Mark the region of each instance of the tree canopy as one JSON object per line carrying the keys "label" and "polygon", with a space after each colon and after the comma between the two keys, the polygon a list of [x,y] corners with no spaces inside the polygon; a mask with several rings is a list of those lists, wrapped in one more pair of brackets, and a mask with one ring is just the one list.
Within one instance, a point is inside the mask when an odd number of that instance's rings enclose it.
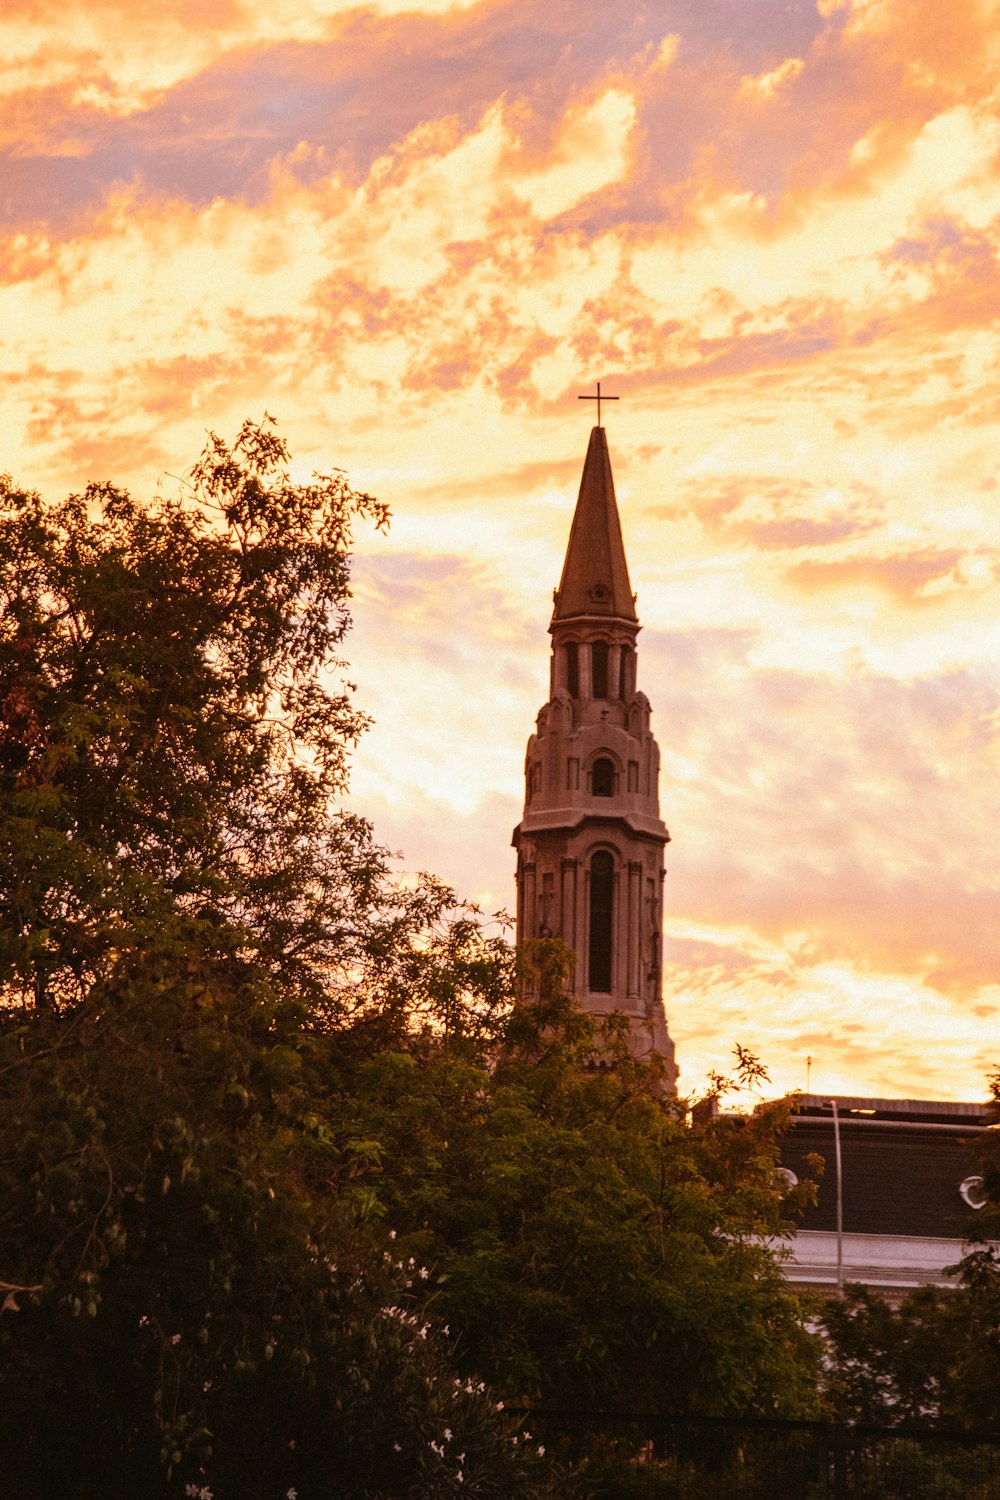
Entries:
{"label": "tree canopy", "polygon": [[848,1286],[842,1299],[828,1301],[820,1315],[827,1339],[823,1378],[824,1400],[842,1420],[888,1426],[929,1424],[986,1431],[995,1430],[1000,1418],[1000,1263],[994,1249],[971,1249],[954,1268],[958,1280],[954,1288],[921,1287],[908,1294],[897,1308],[862,1286]]}
{"label": "tree canopy", "polygon": [[826,1404],[843,1419],[887,1425],[931,1423],[992,1431],[1000,1421],[1000,1185],[1000,1072],[989,1077],[993,1129],[968,1142],[968,1166],[980,1173],[986,1201],[975,1223],[975,1235],[951,1269],[954,1286],[917,1288],[896,1307],[861,1286],[849,1286],[843,1299],[828,1302],[819,1316],[827,1338],[822,1383]]}
{"label": "tree canopy", "polygon": [[692,1127],[652,1066],[635,1063],[614,1020],[600,1029],[565,998],[565,952],[542,944],[543,1004],[518,1006],[515,958],[505,939],[434,880],[399,887],[366,821],[338,809],[350,745],[366,724],[343,680],[352,521],[387,522],[385,508],[334,473],[296,484],[274,426],[246,424],[232,447],[213,436],[181,495],[144,506],[106,483],[54,506],[6,481],[0,492],[0,1152],[0,1423],[16,1440],[22,1494],[281,1496],[571,1495],[573,1489],[499,1409],[501,1401],[653,1406],[665,1412],[811,1411],[814,1355],[768,1244],[788,1226],[774,1161],[782,1110]]}
{"label": "tree canopy", "polygon": [[347,1110],[350,1129],[377,1144],[365,1172],[379,1213],[429,1275],[418,1287],[429,1310],[462,1332],[460,1359],[519,1401],[573,1407],[711,1414],[754,1412],[799,1415],[813,1409],[812,1350],[776,1261],[777,1236],[789,1230],[785,1185],[775,1174],[776,1140],[787,1118],[784,1107],[692,1126],[678,1102],[663,1097],[660,1069],[633,1061],[625,1032],[581,1013],[565,992],[569,955],[552,942],[542,944],[542,1002],[511,1010],[488,1043],[442,1046],[435,1039],[358,1058],[336,1105]]}
{"label": "tree canopy", "polygon": [[349,623],[348,545],[357,515],[385,526],[387,510],[335,472],[298,485],[288,477],[286,448],[271,426],[245,424],[232,448],[213,436],[182,493],[145,507],[109,483],[95,484],[55,506],[5,481],[0,488],[0,781],[5,813],[0,865],[0,976],[11,996],[62,1009],[88,997],[166,924],[183,915],[208,945],[237,943],[281,983],[315,1000],[330,993],[332,974],[343,972],[365,938],[357,926],[383,870],[362,820],[331,815],[330,798],[346,786],[347,749],[367,724],[339,675],[338,649]]}

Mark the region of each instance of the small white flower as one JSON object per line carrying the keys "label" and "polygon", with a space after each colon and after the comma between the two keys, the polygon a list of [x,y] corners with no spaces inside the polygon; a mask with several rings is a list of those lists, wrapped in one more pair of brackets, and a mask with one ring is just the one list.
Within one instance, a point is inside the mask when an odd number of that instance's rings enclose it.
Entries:
{"label": "small white flower", "polygon": [[500,1411],[504,1410],[504,1402],[501,1400],[496,1403],[496,1410]]}
{"label": "small white flower", "polygon": [[544,1444],[539,1444],[537,1449],[539,1456],[544,1456],[546,1450]]}
{"label": "small white flower", "polygon": [[453,1436],[451,1428],[446,1427],[443,1434],[445,1442],[450,1442]]}
{"label": "small white flower", "polygon": [[393,1442],[393,1450],[398,1453],[402,1451],[401,1446],[398,1442]]}
{"label": "small white flower", "polygon": [[179,1333],[175,1333],[169,1340],[170,1344],[175,1346],[181,1342],[181,1336]]}
{"label": "small white flower", "polygon": [[397,1236],[397,1232],[394,1230],[389,1230],[389,1236],[390,1240],[395,1240]]}
{"label": "small white flower", "polygon": [[286,1500],[298,1500],[298,1490],[294,1487],[290,1487],[286,1493]]}

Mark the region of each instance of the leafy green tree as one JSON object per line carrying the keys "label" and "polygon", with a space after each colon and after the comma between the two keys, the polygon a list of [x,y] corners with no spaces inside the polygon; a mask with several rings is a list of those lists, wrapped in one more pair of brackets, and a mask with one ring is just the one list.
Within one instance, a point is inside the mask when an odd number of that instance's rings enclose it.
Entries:
{"label": "leafy green tree", "polygon": [[10,999],[63,1009],[110,981],[126,950],[137,951],[179,911],[201,924],[207,942],[246,945],[269,972],[310,1000],[329,1000],[333,975],[343,974],[366,939],[363,920],[384,870],[363,820],[331,816],[330,799],[346,785],[346,749],[366,725],[346,686],[328,684],[349,619],[348,547],[353,516],[386,524],[386,509],[333,472],[302,486],[289,479],[285,446],[270,426],[245,424],[232,449],[213,435],[184,495],[144,507],[110,484],[98,484],[54,507],[4,481],[0,496],[0,789],[5,813],[0,848],[0,978]]}
{"label": "leafy green tree", "polygon": [[957,1345],[956,1391],[953,1402],[957,1416],[965,1425],[996,1430],[1000,1425],[1000,1253],[995,1244],[973,1249],[963,1258],[959,1270],[961,1293],[960,1313],[966,1318]]}
{"label": "leafy green tree", "polygon": [[828,1341],[824,1392],[831,1407],[843,1420],[879,1425],[922,1424],[952,1413],[955,1366],[965,1312],[960,1294],[952,1290],[926,1287],[915,1290],[895,1308],[883,1297],[859,1285],[848,1285],[842,1298],[825,1303],[821,1317]]}
{"label": "leafy green tree", "polygon": [[334,1105],[347,1115],[338,1127],[369,1142],[359,1177],[370,1184],[374,1202],[418,1267],[411,1289],[459,1335],[459,1357],[510,1396],[527,1403],[709,1414],[744,1412],[805,1414],[814,1408],[814,1348],[778,1267],[774,1246],[790,1229],[775,1164],[784,1108],[692,1126],[677,1102],[664,1095],[660,1068],[634,1061],[621,1025],[600,1026],[565,997],[565,949],[541,943],[543,1001],[509,1011],[493,1038],[429,1035],[357,1060]]}
{"label": "leafy green tree", "polygon": [[366,1224],[366,1192],[355,1171],[369,1149],[362,1140],[332,1140],[320,1113],[338,1048],[335,1038],[303,1025],[249,973],[218,963],[179,973],[175,952],[150,947],[102,1007],[79,1006],[69,1020],[38,1011],[0,1032],[0,1183],[5,1309],[0,1322],[0,1429],[4,1434],[5,1482],[17,1496],[167,1496],[206,1486],[217,1497],[358,1496],[545,1495],[556,1492],[538,1452],[521,1442],[480,1382],[458,1376],[448,1344],[412,1295],[404,1262],[374,1248]]}
{"label": "leafy green tree", "polygon": [[573,1491],[507,1421],[489,1384],[507,1400],[713,1412],[810,1410],[813,1352],[766,1241],[785,1227],[774,1172],[782,1111],[691,1126],[664,1092],[657,1067],[634,1063],[616,1020],[599,1029],[565,998],[563,951],[542,945],[543,1005],[517,1006],[513,954],[436,881],[398,890],[366,822],[336,811],[349,746],[366,722],[339,678],[349,596],[348,549],[353,517],[385,524],[385,509],[334,474],[296,485],[273,427],[246,424],[232,448],[213,437],[183,496],[144,507],[107,484],[53,507],[7,483],[0,494],[0,1323],[0,1430],[17,1494],[259,1496],[542,1496]]}
{"label": "leafy green tree", "polygon": [[981,1176],[986,1203],[978,1215],[975,1227],[976,1240],[984,1244],[1000,1240],[1000,1068],[988,1076],[990,1099],[988,1119],[993,1128],[981,1136],[975,1144],[975,1155],[972,1159]]}
{"label": "leafy green tree", "polygon": [[975,1147],[987,1202],[976,1220],[975,1235],[960,1265],[959,1274],[965,1318],[958,1365],[959,1394],[955,1400],[960,1416],[970,1425],[995,1428],[1000,1425],[1000,1069],[988,1076],[991,1101],[989,1116],[993,1128],[979,1137]]}
{"label": "leafy green tree", "polygon": [[[393,890],[367,824],[335,812],[350,742],[365,725],[346,688],[328,686],[346,624],[351,516],[385,520],[384,509],[334,475],[296,486],[274,430],[247,424],[231,449],[213,437],[184,497],[145,508],[106,484],[53,508],[6,483],[0,508],[0,1238],[0,1408],[7,1482],[20,1496],[180,1494],[187,1488],[247,1496],[546,1494],[551,1484],[479,1382],[456,1377],[447,1348],[366,1226],[367,1191],[354,1182],[364,1143],[332,1140],[324,1120],[336,1060],[410,1024],[404,1003],[436,1004],[441,990],[491,974],[488,941],[472,943],[468,917],[451,930],[435,926],[447,894],[432,882],[410,894]],[[496,981],[482,983],[481,1015],[496,1001]]]}
{"label": "leafy green tree", "polygon": [[[969,1175],[981,1174],[987,1202],[974,1221],[975,1236],[954,1268],[955,1287],[917,1289],[895,1308],[860,1286],[849,1287],[844,1298],[827,1303],[821,1317],[827,1340],[824,1382],[826,1400],[836,1413],[848,1420],[890,1425],[929,1422],[974,1429],[994,1430],[1000,1422],[1000,1182],[1000,1140],[995,1129],[970,1142]],[[1000,1113],[1000,1072],[989,1077],[994,1121]]]}

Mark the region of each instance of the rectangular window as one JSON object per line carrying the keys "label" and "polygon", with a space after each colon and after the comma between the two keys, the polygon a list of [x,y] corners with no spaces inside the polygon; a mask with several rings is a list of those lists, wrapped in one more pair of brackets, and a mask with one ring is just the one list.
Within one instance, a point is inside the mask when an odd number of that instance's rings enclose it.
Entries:
{"label": "rectangular window", "polygon": [[567,690],[570,696],[575,699],[579,698],[579,663],[578,646],[576,642],[568,642],[565,648],[566,680]]}
{"label": "rectangular window", "polygon": [[637,761],[630,761],[628,764],[628,788],[629,792],[638,792],[639,784],[639,765]]}
{"label": "rectangular window", "polygon": [[542,937],[552,936],[552,915],[555,891],[554,890],[554,874],[550,872],[545,872],[542,878],[542,889],[540,903],[540,922],[538,935]]}
{"label": "rectangular window", "polygon": [[649,938],[649,967],[653,977],[654,983],[659,984],[660,946],[660,922],[658,918],[657,894],[656,881],[652,879],[647,879],[647,897],[649,912],[650,933]]}
{"label": "rectangular window", "polygon": [[605,757],[600,757],[593,764],[591,771],[591,792],[596,797],[613,797],[615,790],[615,768],[612,762]]}
{"label": "rectangular window", "polygon": [[567,759],[567,773],[566,786],[568,791],[576,791],[579,787],[579,759],[571,757]]}
{"label": "rectangular window", "polygon": [[609,648],[606,642],[597,641],[592,644],[592,697],[597,698],[608,698],[608,664]]}
{"label": "rectangular window", "polygon": [[610,993],[612,986],[613,912],[614,869],[612,857],[604,851],[598,851],[591,862],[590,883],[590,915],[588,979],[591,992]]}

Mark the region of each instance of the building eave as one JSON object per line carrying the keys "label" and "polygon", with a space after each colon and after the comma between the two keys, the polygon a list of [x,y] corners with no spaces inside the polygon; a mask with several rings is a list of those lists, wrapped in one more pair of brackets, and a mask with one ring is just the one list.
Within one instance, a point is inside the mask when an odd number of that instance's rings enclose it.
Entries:
{"label": "building eave", "polygon": [[521,838],[540,833],[573,835],[588,825],[624,830],[635,837],[663,847],[672,840],[669,831],[661,820],[635,815],[610,816],[585,813],[581,815],[562,815],[558,811],[539,815],[536,820],[527,814],[514,829],[511,842],[515,848],[519,848]]}

